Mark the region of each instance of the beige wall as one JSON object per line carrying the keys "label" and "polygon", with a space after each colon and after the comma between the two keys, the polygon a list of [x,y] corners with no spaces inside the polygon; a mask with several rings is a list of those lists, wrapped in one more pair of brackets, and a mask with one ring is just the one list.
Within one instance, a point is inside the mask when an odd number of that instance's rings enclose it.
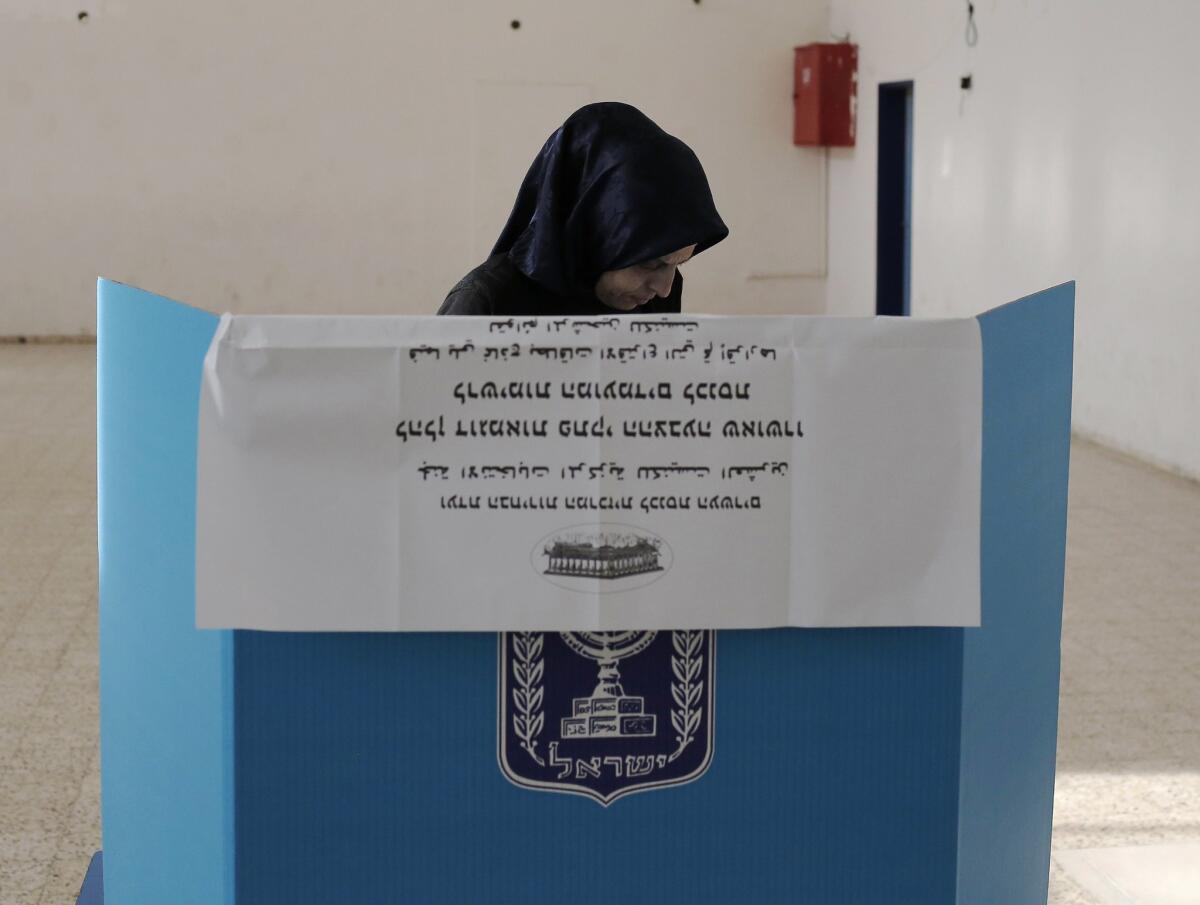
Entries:
{"label": "beige wall", "polygon": [[698,151],[732,238],[685,268],[689,310],[804,313],[823,311],[824,157],[790,145],[791,47],[824,37],[828,11],[819,0],[706,0],[702,3],[562,0],[352,0],[343,3],[123,0],[68,5],[59,0],[9,0],[0,6],[0,126],[4,131],[0,186],[0,335],[93,332],[95,279],[100,274],[211,309],[241,312],[430,313],[457,279],[484,257],[507,216],[521,178],[544,139],[575,107],[592,100],[622,100],[638,106]]}
{"label": "beige wall", "polygon": [[[979,42],[971,49],[964,42],[965,6],[960,0],[920,0],[885,4],[872,0],[832,0],[831,29],[860,43],[859,148],[835,153],[831,164],[829,313],[862,315],[873,311],[877,96],[879,82],[915,79],[912,310],[918,316],[968,315],[1069,279],[1078,280],[1074,420],[1077,431],[1172,469],[1200,477],[1200,305],[1196,290],[1200,239],[1200,121],[1195,94],[1200,72],[1194,37],[1200,26],[1200,5],[1182,0],[1138,4],[1116,0],[976,1]],[[970,71],[975,87],[964,96],[958,78]]]}

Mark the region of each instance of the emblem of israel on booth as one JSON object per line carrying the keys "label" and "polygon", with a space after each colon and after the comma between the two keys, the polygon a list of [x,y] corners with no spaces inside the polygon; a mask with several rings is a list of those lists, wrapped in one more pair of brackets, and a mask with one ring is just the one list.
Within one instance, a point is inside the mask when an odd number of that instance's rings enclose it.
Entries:
{"label": "emblem of israel on booth", "polygon": [[500,634],[499,665],[499,759],[504,774],[515,784],[536,789],[586,795],[605,805],[626,794],[691,782],[704,773],[712,757],[714,655],[716,642],[712,631],[513,632]]}

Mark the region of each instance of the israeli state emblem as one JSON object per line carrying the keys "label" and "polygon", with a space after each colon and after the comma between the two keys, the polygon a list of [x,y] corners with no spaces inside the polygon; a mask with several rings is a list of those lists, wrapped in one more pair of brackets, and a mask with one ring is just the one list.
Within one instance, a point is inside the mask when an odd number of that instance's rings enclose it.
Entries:
{"label": "israeli state emblem", "polygon": [[517,785],[534,789],[587,796],[606,806],[624,795],[693,782],[708,769],[713,752],[713,724],[715,632],[702,630],[676,631],[546,632],[501,633],[499,639],[498,757],[504,776]]}

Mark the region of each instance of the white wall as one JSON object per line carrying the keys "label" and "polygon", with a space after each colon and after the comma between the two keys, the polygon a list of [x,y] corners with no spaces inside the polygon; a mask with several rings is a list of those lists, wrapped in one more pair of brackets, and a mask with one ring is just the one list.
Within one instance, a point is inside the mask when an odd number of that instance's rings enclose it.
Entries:
{"label": "white wall", "polygon": [[[1074,420],[1077,431],[1193,476],[1200,476],[1200,306],[1196,283],[1200,221],[1200,66],[1194,45],[1200,28],[1200,4],[1178,0],[1139,3],[1092,0],[977,0],[978,45],[968,50],[963,37],[967,11],[963,0],[916,0],[887,4],[873,0],[832,0],[830,29],[860,44],[859,148],[834,154],[830,177],[830,313],[864,314],[873,312],[877,92],[880,81],[915,80],[912,313],[922,316],[969,315],[1071,278],[1078,280]],[[963,96],[958,77],[972,72],[975,88]]]}
{"label": "white wall", "polygon": [[677,0],[673,2],[554,0],[351,0],[337,4],[280,0],[5,0],[0,10],[0,335],[93,333],[95,276],[104,275],[220,312],[430,313],[455,281],[484,257],[505,221],[523,174],[548,134],[575,108],[594,99],[633,102],[698,152],[732,237],[686,267],[685,307],[696,311],[811,312],[824,309],[824,280],[810,277],[822,269],[824,164],[821,152],[791,146],[791,47],[824,37],[828,12],[822,0]]}

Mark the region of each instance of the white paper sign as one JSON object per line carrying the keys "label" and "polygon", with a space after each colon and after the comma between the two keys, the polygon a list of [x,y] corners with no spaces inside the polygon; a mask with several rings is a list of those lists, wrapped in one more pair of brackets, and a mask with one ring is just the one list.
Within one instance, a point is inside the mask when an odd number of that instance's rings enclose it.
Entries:
{"label": "white paper sign", "polygon": [[197,626],[281,630],[594,630],[832,626],[978,625],[981,426],[981,343],[977,321],[803,317],[629,316],[604,318],[225,317],[206,358],[200,409],[197,498]]}

